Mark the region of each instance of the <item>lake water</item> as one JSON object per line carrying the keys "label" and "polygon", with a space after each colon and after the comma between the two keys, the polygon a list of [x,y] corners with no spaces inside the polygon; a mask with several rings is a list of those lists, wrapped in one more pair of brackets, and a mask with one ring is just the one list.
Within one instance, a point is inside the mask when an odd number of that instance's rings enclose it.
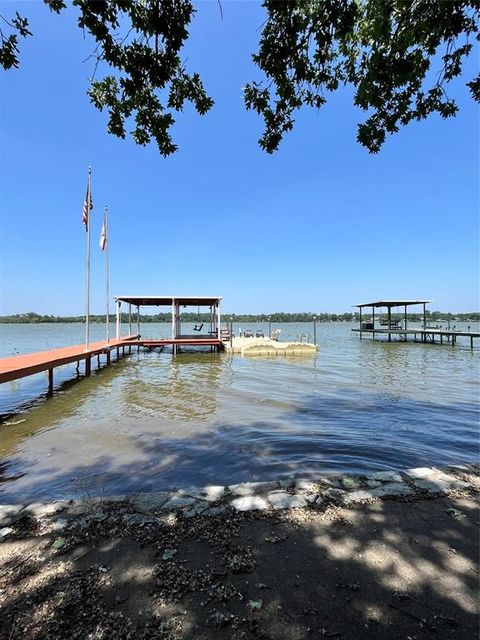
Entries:
{"label": "lake water", "polygon": [[[357,324],[325,323],[316,325],[320,350],[315,358],[246,358],[214,353],[158,353],[136,352],[82,380],[75,380],[74,365],[55,370],[56,392],[53,398],[45,401],[46,373],[0,386],[0,502],[34,500],[143,491],[186,486],[264,480],[294,475],[306,477],[332,473],[400,469],[408,467],[478,461],[479,391],[478,345],[473,351],[460,339],[456,346],[362,340],[350,330]],[[83,327],[78,324],[43,324],[39,325],[0,325],[1,345],[0,357],[83,342]],[[282,330],[281,339],[296,340],[301,333],[313,335],[312,324],[273,324]],[[156,338],[170,335],[169,324],[143,324],[142,335]],[[91,340],[103,339],[104,327],[93,325]],[[241,329],[269,329],[260,323],[246,323]]]}

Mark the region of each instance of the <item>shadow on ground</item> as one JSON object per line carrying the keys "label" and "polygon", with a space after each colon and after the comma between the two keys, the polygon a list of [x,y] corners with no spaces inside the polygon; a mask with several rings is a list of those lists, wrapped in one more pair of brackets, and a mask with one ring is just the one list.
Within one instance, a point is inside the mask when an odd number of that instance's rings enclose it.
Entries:
{"label": "shadow on ground", "polygon": [[443,639],[472,639],[478,636],[477,568],[478,508],[470,496],[412,502],[382,501],[354,508],[301,509],[265,514],[228,513],[214,517],[183,519],[172,514],[161,519],[128,520],[129,504],[101,504],[90,516],[59,532],[38,531],[36,522],[29,514],[15,524],[15,537],[0,545],[0,638],[29,640],[156,639],[237,639],[306,640],[312,638],[421,640],[433,637]]}

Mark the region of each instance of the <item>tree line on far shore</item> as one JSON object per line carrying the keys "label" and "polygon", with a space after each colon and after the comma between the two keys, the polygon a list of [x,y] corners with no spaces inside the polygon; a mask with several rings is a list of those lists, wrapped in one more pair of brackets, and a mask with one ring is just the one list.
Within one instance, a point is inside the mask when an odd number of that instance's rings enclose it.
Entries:
{"label": "tree line on far shore", "polygon": [[[356,311],[343,313],[316,313],[310,312],[288,313],[280,312],[269,314],[236,314],[222,313],[222,318],[224,322],[232,320],[236,322],[269,322],[276,323],[299,322],[312,322],[315,318],[319,322],[346,322],[359,321],[359,313]],[[0,324],[70,323],[85,322],[85,316],[63,316],[43,315],[32,312],[22,314],[0,316]],[[429,322],[449,321],[469,321],[476,322],[480,321],[480,312],[460,313],[447,313],[439,311],[427,311],[426,315]],[[171,323],[171,312],[163,312],[158,314],[140,315],[140,323]],[[191,323],[202,322],[207,324],[210,320],[210,313],[201,313],[185,312],[181,314],[182,322]],[[407,320],[411,322],[423,321],[423,313],[407,313]],[[90,315],[90,323],[105,323],[105,315]],[[391,313],[392,320],[404,320],[404,313]],[[121,323],[128,323],[129,318],[127,313],[121,313]],[[109,319],[113,324],[116,320],[116,315],[110,314]],[[370,317],[366,309],[361,315],[365,319]],[[376,318],[386,318],[386,314],[376,313]],[[137,322],[137,316],[132,312],[132,322]]]}

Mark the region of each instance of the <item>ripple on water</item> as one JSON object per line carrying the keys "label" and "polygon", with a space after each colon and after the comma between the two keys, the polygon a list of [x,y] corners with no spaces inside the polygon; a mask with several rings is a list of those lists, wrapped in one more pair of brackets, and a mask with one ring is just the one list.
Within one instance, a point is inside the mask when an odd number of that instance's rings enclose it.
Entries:
{"label": "ripple on water", "polygon": [[[26,405],[46,384],[43,376],[22,384],[3,385],[0,407],[4,413],[16,407],[22,410],[2,424],[0,479],[0,498],[40,499],[90,492],[117,493],[179,486],[269,479],[297,473],[305,476],[336,472],[360,472],[477,460],[478,454],[478,355],[466,349],[360,341],[345,323],[319,326],[320,350],[315,359],[252,359],[215,354],[137,353],[79,383],[70,381],[75,369],[64,367],[55,379],[63,382],[53,400]],[[295,332],[296,328],[286,327],[284,334]]]}

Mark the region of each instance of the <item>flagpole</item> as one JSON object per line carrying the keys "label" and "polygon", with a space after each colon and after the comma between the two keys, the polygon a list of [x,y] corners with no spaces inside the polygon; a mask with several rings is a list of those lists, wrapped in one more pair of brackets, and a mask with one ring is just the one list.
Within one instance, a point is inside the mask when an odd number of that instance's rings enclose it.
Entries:
{"label": "flagpole", "polygon": [[88,351],[89,347],[89,326],[90,304],[90,214],[91,192],[91,166],[88,170],[87,195],[87,225],[86,265],[86,307],[85,344],[85,351]]}
{"label": "flagpole", "polygon": [[105,209],[104,220],[105,242],[105,267],[106,289],[106,340],[107,346],[109,343],[109,255],[108,257],[109,249],[109,243],[108,220],[108,207],[106,204]]}

